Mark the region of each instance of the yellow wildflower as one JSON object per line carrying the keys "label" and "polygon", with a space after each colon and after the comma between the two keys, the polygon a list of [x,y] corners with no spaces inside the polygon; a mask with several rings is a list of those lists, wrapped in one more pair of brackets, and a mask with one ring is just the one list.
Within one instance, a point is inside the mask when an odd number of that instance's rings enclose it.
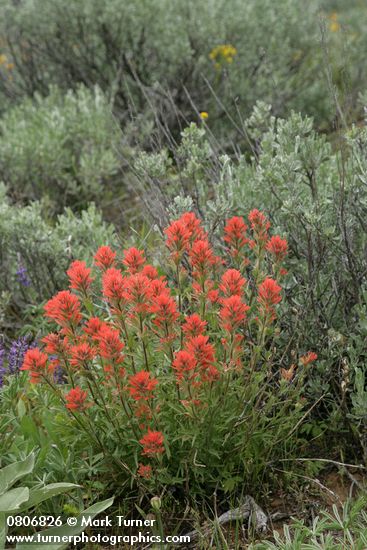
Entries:
{"label": "yellow wildflower", "polygon": [[230,44],[223,44],[217,46],[213,48],[208,57],[215,62],[215,66],[217,69],[221,67],[222,63],[232,63],[235,55],[237,55],[237,49]]}
{"label": "yellow wildflower", "polygon": [[340,23],[336,22],[331,22],[330,24],[330,28],[331,32],[337,32],[339,31],[341,27]]}
{"label": "yellow wildflower", "polygon": [[341,28],[341,26],[339,22],[338,21],[338,13],[336,12],[332,12],[329,16],[330,22],[329,27],[331,32],[338,32]]}
{"label": "yellow wildflower", "polygon": [[200,112],[200,117],[203,121],[204,120],[208,119],[209,115],[208,112],[202,111],[204,112]]}
{"label": "yellow wildflower", "polygon": [[7,61],[7,56],[4,54],[0,54],[0,65],[2,65],[6,63]]}
{"label": "yellow wildflower", "polygon": [[14,69],[14,65],[13,63],[9,63],[7,64],[6,65],[6,69],[10,70]]}

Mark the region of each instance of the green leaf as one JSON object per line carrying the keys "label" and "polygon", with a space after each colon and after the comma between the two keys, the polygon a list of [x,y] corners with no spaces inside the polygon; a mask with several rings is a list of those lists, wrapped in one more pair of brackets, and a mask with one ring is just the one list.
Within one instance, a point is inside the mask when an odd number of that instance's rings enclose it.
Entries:
{"label": "green leaf", "polygon": [[0,513],[0,549],[3,550],[1,549],[5,548],[5,539],[7,531],[6,518],[5,514],[4,513]]}
{"label": "green leaf", "polygon": [[18,414],[20,419],[22,419],[24,416],[26,412],[26,407],[24,403],[23,399],[19,399],[17,406]]}
{"label": "green leaf", "polygon": [[26,487],[19,487],[21,488],[12,489],[4,494],[0,496],[0,512],[10,512],[19,509],[20,505],[27,501],[29,497],[29,489]]}
{"label": "green leaf", "polygon": [[28,457],[22,461],[17,462],[9,465],[0,470],[0,495],[4,493],[9,488],[19,479],[24,476],[32,472],[34,466],[35,456],[32,452]]}
{"label": "green leaf", "polygon": [[[64,536],[71,537],[79,534],[85,530],[85,526],[81,524],[83,517],[94,517],[112,505],[114,499],[111,498],[95,504],[81,513],[81,514],[77,520],[77,524],[73,526],[64,525],[60,527],[56,527],[40,532],[41,536]],[[61,550],[66,548],[70,545],[67,543],[43,544],[29,543],[20,543],[16,545],[16,550],[30,549],[35,550]]]}
{"label": "green leaf", "polygon": [[39,489],[31,490],[30,493],[29,499],[25,507],[22,507],[22,510],[28,509],[37,505],[47,499],[62,493],[67,492],[71,490],[81,486],[70,483],[53,483]]}
{"label": "green leaf", "polygon": [[38,430],[36,425],[32,419],[28,416],[24,416],[21,420],[20,427],[21,425],[22,434],[27,438],[31,439],[35,445],[39,445],[39,439]]}

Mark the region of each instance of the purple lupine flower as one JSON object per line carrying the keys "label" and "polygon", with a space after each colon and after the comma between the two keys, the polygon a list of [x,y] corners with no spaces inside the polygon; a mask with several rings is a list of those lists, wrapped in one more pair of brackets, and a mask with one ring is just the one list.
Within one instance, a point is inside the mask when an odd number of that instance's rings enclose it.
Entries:
{"label": "purple lupine flower", "polygon": [[0,388],[3,384],[4,378],[7,372],[7,370],[5,366],[4,367],[5,354],[5,352],[6,354],[4,345],[1,341],[0,344]]}
{"label": "purple lupine flower", "polygon": [[63,368],[62,368],[60,364],[59,364],[55,367],[54,374],[54,380],[56,384],[65,384],[67,381],[65,376],[65,372]]}
{"label": "purple lupine flower", "polygon": [[8,355],[8,371],[10,374],[14,374],[18,373],[23,363],[24,357],[27,350],[35,347],[35,342],[29,343],[26,337],[21,337],[12,342]]}
{"label": "purple lupine flower", "polygon": [[31,283],[31,282],[27,275],[27,269],[24,265],[20,264],[19,264],[17,269],[16,274],[18,281],[21,285],[25,287],[29,287]]}

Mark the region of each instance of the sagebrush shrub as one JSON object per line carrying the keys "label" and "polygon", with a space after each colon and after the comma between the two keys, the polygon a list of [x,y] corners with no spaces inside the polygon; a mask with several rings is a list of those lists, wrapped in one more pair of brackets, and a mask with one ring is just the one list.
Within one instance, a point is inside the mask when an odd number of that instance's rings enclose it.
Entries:
{"label": "sagebrush shrub", "polygon": [[[330,62],[338,89],[342,89],[348,75],[356,90],[363,88],[363,60],[359,51],[364,51],[364,39],[358,16],[351,18],[345,12],[340,16],[338,25],[348,24],[348,32],[329,32],[330,16],[334,8],[328,5],[320,21],[320,2],[313,0],[300,12],[300,3],[292,0],[249,0],[245,3],[240,0],[191,1],[184,5],[177,0],[162,0],[136,5],[120,0],[91,0],[87,3],[71,0],[66,1],[44,0],[26,1],[15,4],[9,0],[2,0],[0,4],[3,15],[0,31],[4,39],[3,53],[14,66],[10,72],[5,70],[0,85],[0,92],[10,100],[37,92],[46,93],[50,83],[66,89],[74,88],[79,82],[91,88],[97,84],[113,99],[120,118],[124,120],[130,108],[140,113],[150,106],[166,115],[165,122],[171,129],[179,127],[174,111],[184,120],[197,120],[199,111],[209,112],[209,124],[228,141],[228,134],[239,136],[243,133],[223,115],[228,111],[234,119],[247,116],[257,98],[270,102],[281,116],[293,108],[316,116],[321,121],[331,121],[334,109],[323,70],[323,52],[320,43],[320,22],[326,26],[327,44],[332,53]],[[349,58],[355,59],[356,69],[350,67]]]}
{"label": "sagebrush shrub", "polygon": [[119,155],[121,132],[112,115],[111,108],[100,88],[96,87],[90,90],[80,85],[75,91],[69,91],[65,94],[58,88],[52,86],[45,98],[38,93],[31,98],[27,98],[6,112],[0,120],[0,153],[1,157],[0,178],[7,185],[9,193],[18,200],[37,200],[48,197],[53,210],[60,213],[64,206],[72,205],[74,210],[83,208],[90,201],[108,193],[121,165]]}
{"label": "sagebrush shrub", "polygon": [[[25,207],[11,204],[0,191],[0,268],[2,275],[0,282],[0,332],[5,331],[12,336],[24,325],[25,311],[28,306],[37,307],[65,285],[67,280],[65,270],[72,259],[79,258],[85,260],[91,259],[95,249],[104,243],[112,245],[117,244],[117,237],[113,227],[103,221],[100,212],[92,205],[77,215],[67,208],[52,225],[45,215],[46,205],[38,202]],[[37,331],[37,323],[43,319],[39,316],[28,330]]]}
{"label": "sagebrush shrub", "polygon": [[[305,412],[305,401],[301,397],[303,383],[308,367],[317,357],[314,353],[305,354],[290,364],[277,351],[276,341],[279,334],[278,307],[282,300],[281,280],[287,274],[282,264],[287,252],[287,241],[278,235],[269,236],[270,224],[262,212],[254,208],[249,215],[250,232],[243,218],[234,216],[225,223],[223,243],[215,251],[197,217],[188,211],[165,229],[166,245],[164,268],[148,264],[145,252],[133,247],[124,251],[122,259],[108,246],[100,247],[95,255],[93,268],[78,260],[73,262],[68,271],[70,290],[59,291],[45,306],[45,316],[59,327],[42,339],[44,347],[27,351],[22,369],[30,372],[30,382],[50,389],[69,412],[71,425],[85,433],[95,447],[115,464],[115,472],[144,488],[159,490],[161,484],[171,485],[191,497],[199,492],[208,493],[219,483],[221,489],[228,491],[246,486],[259,475],[268,479],[272,461],[297,445],[297,429]],[[55,368],[63,369],[65,385],[55,385],[53,374]]]}

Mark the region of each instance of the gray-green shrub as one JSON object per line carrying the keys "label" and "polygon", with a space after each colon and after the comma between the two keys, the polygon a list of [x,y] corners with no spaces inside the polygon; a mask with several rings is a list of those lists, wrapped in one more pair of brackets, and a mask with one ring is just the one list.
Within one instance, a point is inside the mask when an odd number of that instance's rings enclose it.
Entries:
{"label": "gray-green shrub", "polygon": [[49,223],[45,217],[42,203],[35,202],[25,207],[15,206],[7,202],[3,193],[0,205],[0,268],[2,275],[0,279],[0,290],[2,309],[0,313],[0,325],[8,331],[15,332],[24,322],[24,308],[29,305],[37,306],[50,297],[65,285],[67,281],[65,271],[70,262],[74,259],[90,260],[97,247],[107,244],[116,245],[117,237],[112,226],[103,222],[101,215],[93,205],[76,216],[69,208],[58,216],[55,224]]}
{"label": "gray-green shrub", "polygon": [[[320,23],[326,30],[326,41],[330,55],[331,71],[342,94],[344,83],[350,81],[349,89],[361,89],[363,80],[363,30],[356,10],[357,17],[350,17],[348,12],[340,15],[341,24],[346,25],[346,31],[330,33],[330,14],[335,2],[325,2],[324,14],[320,17],[320,3],[316,0],[305,3],[292,0],[226,0],[191,0],[185,3],[178,0],[157,0],[139,3],[117,0],[40,0],[16,2],[1,0],[3,52],[14,66],[11,71],[3,69],[0,91],[9,101],[38,91],[46,95],[49,84],[56,84],[66,90],[81,82],[90,88],[97,84],[110,95],[120,117],[124,118],[129,109],[139,112],[153,106],[161,114],[156,118],[157,126],[178,128],[176,118],[196,120],[200,111],[208,111],[210,125],[223,132],[228,141],[229,126],[225,114],[227,108],[237,120],[235,126],[242,126],[238,115],[247,116],[257,98],[271,103],[277,115],[283,115],[293,108],[316,116],[319,122],[330,123],[334,110],[323,68],[324,54],[320,39]],[[209,57],[214,47],[229,43],[238,50],[231,63],[222,60],[218,68]],[[356,66],[350,69],[351,56]]]}
{"label": "gray-green shrub", "polygon": [[53,208],[61,212],[63,205],[72,205],[74,209],[80,209],[89,201],[110,193],[112,184],[118,174],[121,162],[119,155],[121,144],[121,133],[112,115],[110,106],[100,89],[96,86],[92,91],[80,85],[75,92],[70,91],[65,94],[55,87],[51,87],[49,95],[43,97],[37,92],[33,98],[27,98],[19,105],[8,110],[0,120],[0,179],[7,185],[9,192],[17,199],[38,200],[47,196],[50,200]]}

